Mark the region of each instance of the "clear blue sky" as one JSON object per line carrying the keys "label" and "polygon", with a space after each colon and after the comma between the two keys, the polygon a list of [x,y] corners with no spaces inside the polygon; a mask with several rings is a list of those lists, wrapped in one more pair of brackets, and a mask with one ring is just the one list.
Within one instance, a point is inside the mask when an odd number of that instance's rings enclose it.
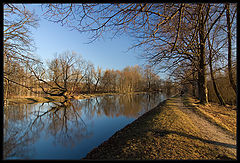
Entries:
{"label": "clear blue sky", "polygon": [[141,65],[144,63],[144,59],[139,59],[139,56],[136,51],[132,50],[128,52],[126,52],[131,45],[131,38],[124,36],[120,38],[112,39],[112,40],[107,38],[101,39],[89,44],[85,44],[89,41],[87,34],[84,34],[77,31],[70,31],[70,29],[64,26],[63,28],[60,24],[54,23],[44,19],[41,15],[42,13],[40,5],[36,4],[28,4],[27,6],[29,10],[35,9],[36,14],[38,15],[40,19],[38,28],[33,30],[33,36],[35,44],[37,48],[35,53],[39,56],[44,60],[46,59],[48,60],[54,57],[54,53],[61,53],[68,50],[76,52],[82,54],[83,58],[92,62],[95,66],[95,67],[99,66],[105,69],[117,69],[122,70],[125,66]]}

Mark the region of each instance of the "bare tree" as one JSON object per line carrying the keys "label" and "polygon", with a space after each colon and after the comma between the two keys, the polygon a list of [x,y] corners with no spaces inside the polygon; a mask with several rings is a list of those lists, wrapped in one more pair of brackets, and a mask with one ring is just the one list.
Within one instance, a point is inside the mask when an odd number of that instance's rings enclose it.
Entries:
{"label": "bare tree", "polygon": [[157,76],[155,71],[154,73],[154,70],[152,66],[148,65],[146,65],[144,71],[144,77],[146,81],[147,89],[147,91],[152,91],[153,89],[154,83],[155,83],[157,78],[155,77]]}
{"label": "bare tree", "polygon": [[86,69],[85,72],[86,70],[86,74],[84,78],[84,79],[86,86],[88,94],[89,92],[90,94],[92,90],[92,86],[94,82],[93,79],[94,81],[94,74],[95,70],[94,69],[94,65],[92,63],[88,62],[87,65]]}
{"label": "bare tree", "polygon": [[[17,4],[4,4],[4,11],[3,40],[3,44],[4,48],[3,50],[4,68],[3,70],[5,98],[7,98],[9,90],[15,85],[20,86],[20,89],[29,87],[27,82],[24,83],[18,80],[21,79],[28,74],[23,74],[26,63],[33,61],[37,61],[36,57],[32,55],[34,50],[34,46],[32,36],[31,29],[37,28],[38,24],[38,19],[34,13],[26,9],[25,5]],[[20,74],[16,74],[14,73],[16,69],[16,64],[18,68],[22,66],[22,73],[21,71],[22,76],[20,78]]]}
{"label": "bare tree", "polygon": [[226,3],[226,12],[227,28],[227,33],[228,37],[227,35],[228,41],[228,70],[229,78],[231,85],[235,92],[236,94],[237,92],[236,85],[233,79],[232,68],[232,35],[231,28],[233,20],[231,23],[230,12],[230,10],[229,3]]}
{"label": "bare tree", "polygon": [[226,5],[222,4],[207,4],[199,3],[195,4],[179,3],[175,4],[167,3],[162,4],[158,3],[153,4],[149,3],[140,3],[136,4],[49,4],[43,5],[45,12],[45,16],[51,21],[65,25],[72,29],[82,32],[92,32],[91,42],[103,36],[104,32],[112,31],[113,37],[124,33],[128,34],[136,39],[134,45],[130,48],[143,47],[144,49],[144,56],[152,65],[161,65],[158,67],[170,72],[187,60],[188,60],[197,72],[198,94],[201,103],[204,104],[208,102],[206,81],[207,73],[207,60],[206,55],[207,38],[209,34],[223,17],[226,10]]}
{"label": "bare tree", "polygon": [[102,75],[102,69],[98,67],[96,72],[94,69],[93,75],[94,73],[94,78],[95,82],[94,87],[94,92],[95,92],[99,91],[97,90],[99,83],[100,79],[101,81]]}
{"label": "bare tree", "polygon": [[[225,106],[226,105],[224,100],[219,91],[218,87],[217,87],[214,75],[212,63],[213,63],[213,59],[214,55],[212,54],[217,54],[212,50],[214,50],[211,42],[210,41],[209,36],[208,38],[208,42],[209,46],[208,44],[209,50],[209,63],[210,73],[212,81],[212,82],[214,89],[215,92],[218,99],[220,103],[220,104]],[[214,38],[211,40],[214,41]]]}
{"label": "bare tree", "polygon": [[34,13],[27,10],[25,6],[24,5],[16,4],[4,4],[4,37],[3,41],[4,47],[4,56],[7,60],[18,61],[22,61],[35,60],[31,55],[31,54],[34,49],[33,41],[31,35],[31,28],[36,28],[38,25],[38,19]]}
{"label": "bare tree", "polygon": [[106,70],[105,70],[102,77],[100,81],[100,85],[103,92],[115,92],[116,90],[116,86],[117,76],[116,72],[112,69],[113,70],[108,69]]}
{"label": "bare tree", "polygon": [[67,100],[70,98],[72,98],[76,90],[75,90],[82,80],[86,74],[85,70],[86,66],[86,62],[79,55],[74,52],[65,52],[63,53],[55,56],[55,57],[52,61],[48,62],[48,66],[47,69],[42,65],[39,64],[35,66],[30,64],[29,68],[32,73],[36,78],[39,82],[39,86],[45,94],[47,94],[53,96],[62,96]]}

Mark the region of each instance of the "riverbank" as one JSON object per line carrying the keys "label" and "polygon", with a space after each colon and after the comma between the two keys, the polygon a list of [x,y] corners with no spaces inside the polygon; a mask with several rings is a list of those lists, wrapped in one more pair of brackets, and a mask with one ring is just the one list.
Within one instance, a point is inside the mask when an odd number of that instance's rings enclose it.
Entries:
{"label": "riverbank", "polygon": [[198,100],[188,97],[183,97],[175,96],[159,104],[159,105],[143,115],[133,122],[117,132],[111,137],[86,155],[85,159],[103,159],[138,160],[153,160],[158,159],[169,160],[201,160],[236,159],[236,111],[233,106],[224,107],[214,104],[209,104],[205,106],[199,104]]}
{"label": "riverbank", "polygon": [[[52,102],[62,102],[64,101],[64,97],[56,96],[41,97],[31,96],[23,96],[21,97],[17,97],[9,99],[5,99],[4,101],[10,105],[27,104],[37,103]],[[74,96],[74,99],[85,99],[89,98],[102,96],[109,95],[118,95],[125,94],[127,93],[95,93],[91,94],[80,94],[76,96]],[[129,93],[126,94],[138,94],[147,93],[145,92],[129,92]]]}

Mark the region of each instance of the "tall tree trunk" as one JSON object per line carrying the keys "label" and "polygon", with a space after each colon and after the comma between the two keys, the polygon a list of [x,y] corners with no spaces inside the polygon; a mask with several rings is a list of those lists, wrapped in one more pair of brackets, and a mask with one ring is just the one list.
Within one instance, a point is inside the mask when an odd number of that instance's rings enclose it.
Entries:
{"label": "tall tree trunk", "polygon": [[214,90],[219,101],[221,105],[225,106],[226,105],[224,100],[221,95],[217,87],[214,76],[212,65],[212,54],[210,49],[209,60],[210,73],[212,81],[212,82],[214,89]]}
{"label": "tall tree trunk", "polygon": [[[192,86],[192,96],[195,97],[196,97],[195,88],[196,90],[195,83],[195,74],[194,76],[195,72],[193,72],[192,75],[192,84],[191,82]],[[194,71],[194,70],[193,69],[193,71]]]}
{"label": "tall tree trunk", "polygon": [[9,82],[10,81],[6,80],[6,85],[4,91],[4,99],[7,99],[8,98],[8,94]]}
{"label": "tall tree trunk", "polygon": [[[203,11],[200,9],[199,18],[199,31],[200,47],[199,64],[198,77],[198,81],[199,99],[201,104],[205,104],[208,103],[207,93],[206,80],[206,69],[205,52],[205,32],[204,16]],[[201,8],[202,8],[202,4],[200,4],[200,8]]]}
{"label": "tall tree trunk", "polygon": [[[3,77],[6,76],[7,79],[8,79],[8,70],[9,66],[6,62],[6,56],[4,52],[3,60],[4,64],[3,65],[3,72],[6,71],[7,73],[5,73],[7,74],[3,73]],[[4,99],[7,99],[9,94],[9,80],[6,80],[5,79],[5,84],[6,84],[4,88]],[[3,81],[4,83],[4,78]]]}
{"label": "tall tree trunk", "polygon": [[151,88],[151,84],[149,80],[148,82],[148,90],[149,92]]}
{"label": "tall tree trunk", "polygon": [[233,79],[232,70],[232,52],[231,43],[232,45],[231,40],[231,29],[230,18],[230,14],[229,3],[227,3],[226,6],[226,11],[227,25],[228,41],[228,71],[230,83],[235,92],[236,93],[237,93],[236,86],[236,85]]}

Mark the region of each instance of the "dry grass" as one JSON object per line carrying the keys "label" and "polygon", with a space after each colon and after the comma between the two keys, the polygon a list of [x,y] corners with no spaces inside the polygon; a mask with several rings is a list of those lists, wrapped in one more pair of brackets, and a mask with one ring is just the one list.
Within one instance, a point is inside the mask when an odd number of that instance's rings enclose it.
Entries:
{"label": "dry grass", "polygon": [[206,105],[199,105],[199,100],[193,98],[187,97],[184,100],[185,105],[190,105],[197,109],[195,111],[199,114],[203,116],[207,119],[213,123],[214,123],[223,129],[229,132],[235,136],[236,136],[236,117],[237,119],[236,110],[236,106],[230,106],[228,105],[225,107],[215,103],[210,103]]}
{"label": "dry grass", "polygon": [[180,110],[177,104],[176,98],[171,98],[164,102],[160,105],[145,114],[124,128],[117,132],[110,138],[99,146],[91,151],[84,159],[103,159],[138,160],[153,160],[157,159],[166,160],[198,160],[233,159],[237,159],[226,152],[225,147],[214,144],[207,140],[206,141],[197,127],[193,125],[191,118]]}

